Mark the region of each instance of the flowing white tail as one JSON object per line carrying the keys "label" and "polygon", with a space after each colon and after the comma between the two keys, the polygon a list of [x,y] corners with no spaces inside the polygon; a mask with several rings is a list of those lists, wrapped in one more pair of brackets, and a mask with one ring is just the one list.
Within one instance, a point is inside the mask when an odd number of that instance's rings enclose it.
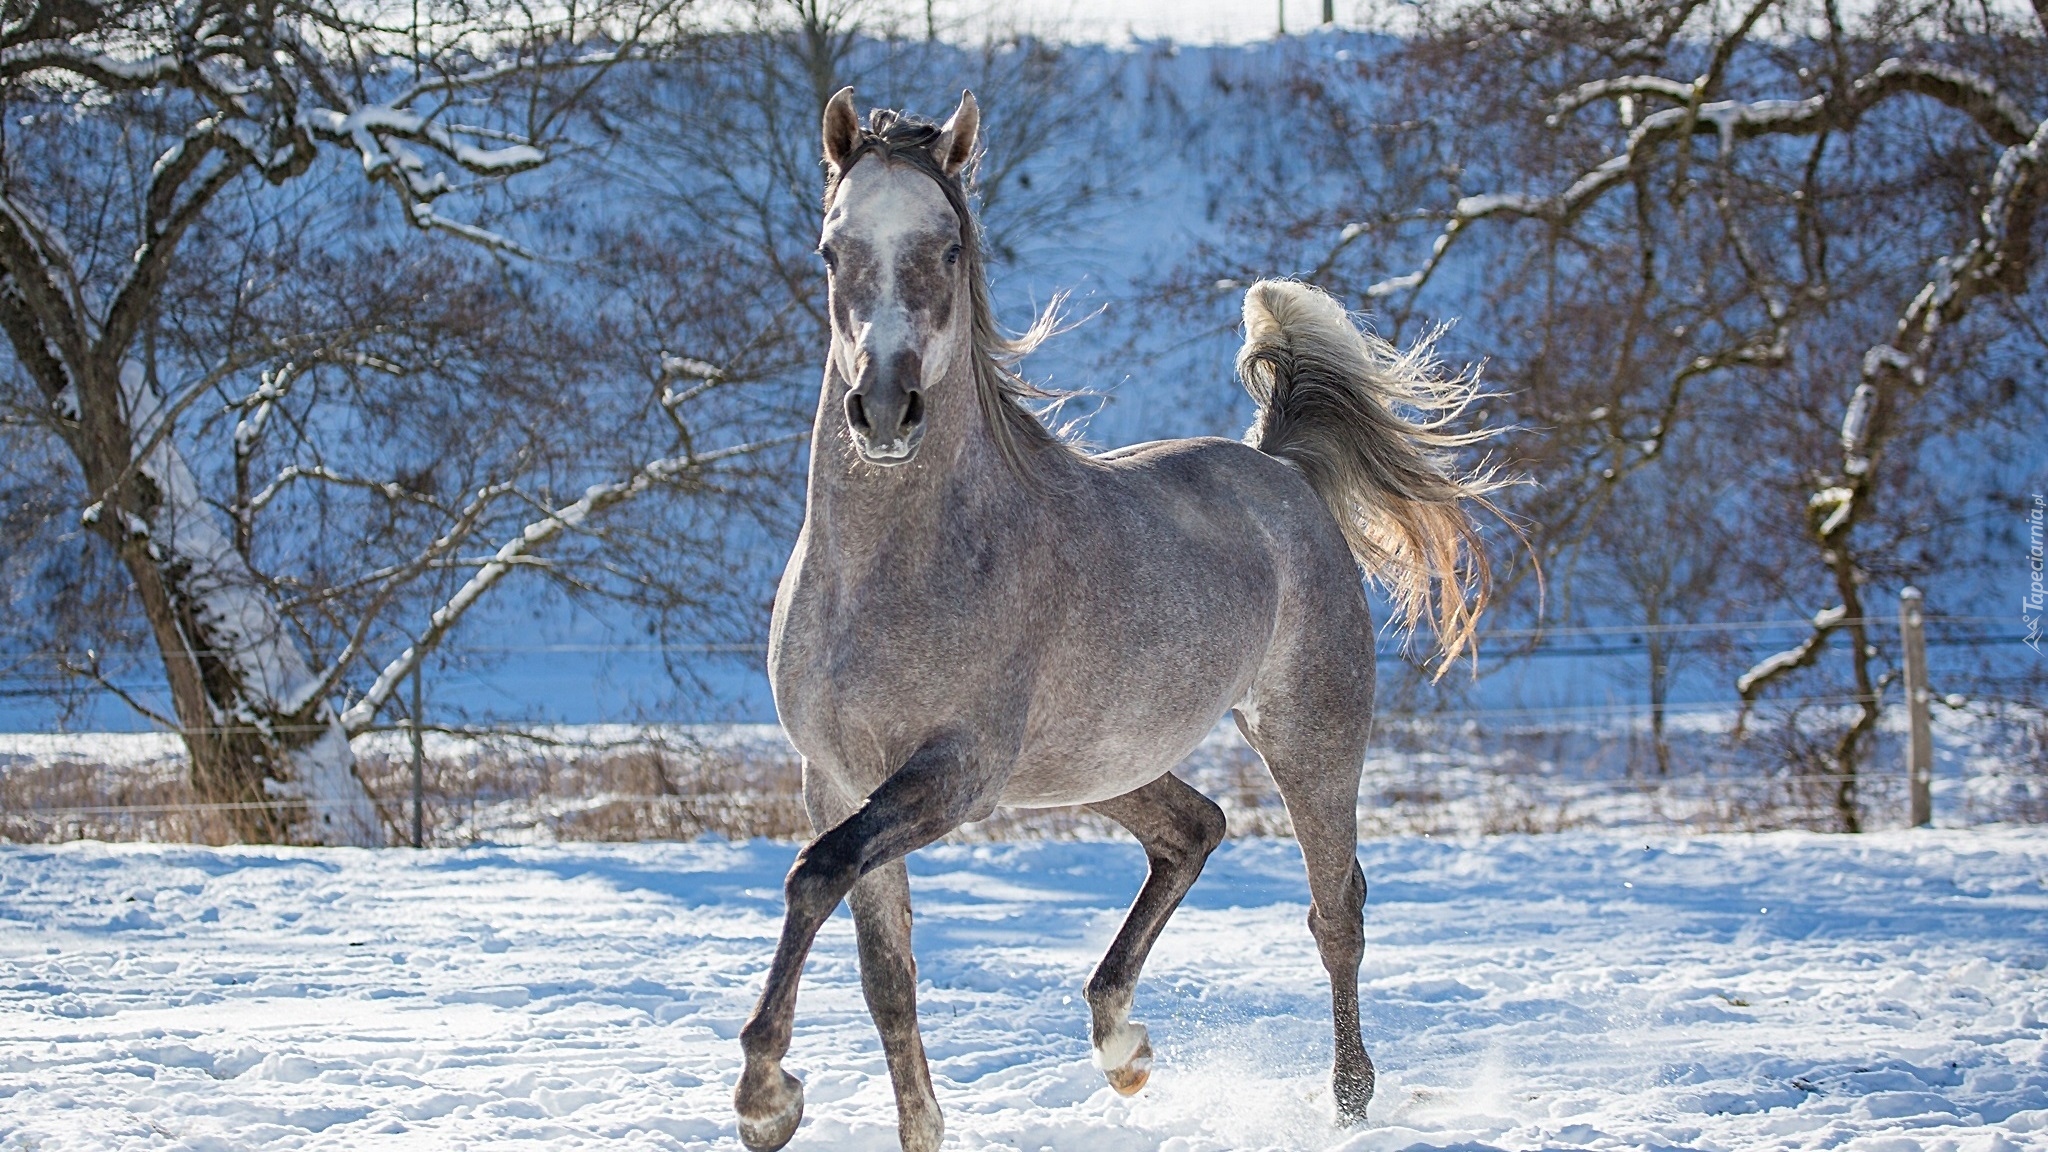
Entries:
{"label": "flowing white tail", "polygon": [[1357,326],[1336,298],[1296,280],[1261,280],[1248,288],[1242,308],[1247,338],[1236,363],[1241,379],[1260,409],[1245,439],[1260,450],[1296,464],[1334,515],[1359,565],[1389,592],[1403,628],[1411,632],[1426,619],[1439,639],[1438,677],[1472,644],[1479,616],[1489,600],[1490,564],[1469,507],[1496,511],[1486,495],[1510,483],[1489,466],[1462,472],[1453,457],[1454,450],[1485,440],[1497,430],[1453,427],[1483,393],[1470,375],[1445,375],[1432,352],[1433,332],[1404,352]]}

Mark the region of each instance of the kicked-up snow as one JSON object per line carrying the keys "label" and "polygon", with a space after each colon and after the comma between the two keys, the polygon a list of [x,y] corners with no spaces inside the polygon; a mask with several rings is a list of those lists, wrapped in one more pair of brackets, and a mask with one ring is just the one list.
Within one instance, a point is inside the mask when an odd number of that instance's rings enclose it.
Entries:
{"label": "kicked-up snow", "polygon": [[[936,847],[912,857],[924,1029],[952,1148],[1076,1151],[1274,1149],[1943,1149],[1989,1152],[2048,1145],[2048,837],[2024,830],[1684,837],[1601,834],[1367,842],[1360,851],[1371,885],[1364,983],[1366,1034],[1382,1078],[1366,1129],[1329,1126],[1327,989],[1308,931],[1301,865],[1291,842],[1235,840],[1219,850],[1151,958],[1134,1016],[1150,1026],[1159,1061],[1147,1090],[1119,1099],[1090,1063],[1081,988],[1142,876],[1135,845],[1075,842]],[[738,1148],[728,1103],[739,1063],[736,1036],[770,956],[791,844],[702,842],[405,852],[79,845],[0,848],[0,1150],[221,1149]],[[823,932],[805,980],[790,1067],[807,1081],[808,1112],[793,1149],[893,1149],[892,1097],[857,982],[850,922],[842,911]]]}

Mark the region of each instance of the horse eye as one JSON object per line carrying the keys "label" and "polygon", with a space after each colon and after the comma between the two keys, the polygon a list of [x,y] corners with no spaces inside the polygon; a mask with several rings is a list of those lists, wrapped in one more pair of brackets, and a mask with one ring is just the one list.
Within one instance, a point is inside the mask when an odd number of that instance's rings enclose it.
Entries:
{"label": "horse eye", "polygon": [[823,260],[828,270],[836,270],[836,254],[827,246],[822,244],[818,247],[817,252]]}
{"label": "horse eye", "polygon": [[956,243],[947,249],[944,256],[946,264],[953,265],[957,263],[962,251],[962,246]]}

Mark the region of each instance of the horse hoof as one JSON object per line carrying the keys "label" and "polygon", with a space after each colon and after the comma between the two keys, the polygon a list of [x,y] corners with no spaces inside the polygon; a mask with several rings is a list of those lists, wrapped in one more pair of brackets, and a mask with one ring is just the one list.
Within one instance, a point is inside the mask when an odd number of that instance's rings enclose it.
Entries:
{"label": "horse hoof", "polygon": [[1363,1126],[1367,1120],[1367,1107],[1375,1092],[1375,1077],[1369,1061],[1362,1074],[1342,1075],[1335,1078],[1333,1085],[1339,1125],[1347,1127]]}
{"label": "horse hoof", "polygon": [[1143,1025],[1128,1025],[1135,1036],[1135,1047],[1130,1049],[1128,1057],[1115,1067],[1104,1068],[1105,1075],[1112,1088],[1124,1096],[1131,1096],[1140,1091],[1148,1082],[1153,1060],[1153,1053],[1149,1043],[1149,1037]]}
{"label": "horse hoof", "polygon": [[774,1152],[787,1144],[802,1120],[803,1098],[801,1081],[778,1068],[771,1068],[773,1078],[762,1084],[751,1069],[743,1076],[734,1097],[741,1142],[752,1152]]}
{"label": "horse hoof", "polygon": [[1107,1072],[1106,1076],[1113,1089],[1123,1096],[1131,1096],[1142,1090],[1149,1081],[1151,1059],[1147,1048],[1142,1056],[1124,1067]]}

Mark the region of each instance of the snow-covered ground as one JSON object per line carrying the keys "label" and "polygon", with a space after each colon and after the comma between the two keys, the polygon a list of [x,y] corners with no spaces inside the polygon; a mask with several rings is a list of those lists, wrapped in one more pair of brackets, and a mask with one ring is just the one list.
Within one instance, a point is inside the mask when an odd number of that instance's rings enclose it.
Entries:
{"label": "snow-covered ground", "polygon": [[[1158,946],[1138,999],[1161,1059],[1149,1088],[1128,1101],[1111,1094],[1089,1062],[1079,990],[1141,876],[1135,846],[1082,842],[937,847],[914,857],[924,1028],[954,1149],[1109,1150],[1500,1148],[2048,1149],[2048,838],[2023,830],[1676,838],[1605,834],[1368,841],[1367,1036],[1383,1075],[1369,1129],[1328,1126],[1326,986],[1303,922],[1306,894],[1292,843],[1252,839],[1225,844]],[[736,1033],[768,959],[790,844],[704,842],[415,852],[93,845],[0,848],[0,1150],[505,1147],[737,1148],[727,1104],[737,1067]],[[849,920],[829,924],[808,970],[791,1066],[808,1080],[809,1109],[796,1149],[887,1149],[895,1137],[883,1063],[858,990]]]}

